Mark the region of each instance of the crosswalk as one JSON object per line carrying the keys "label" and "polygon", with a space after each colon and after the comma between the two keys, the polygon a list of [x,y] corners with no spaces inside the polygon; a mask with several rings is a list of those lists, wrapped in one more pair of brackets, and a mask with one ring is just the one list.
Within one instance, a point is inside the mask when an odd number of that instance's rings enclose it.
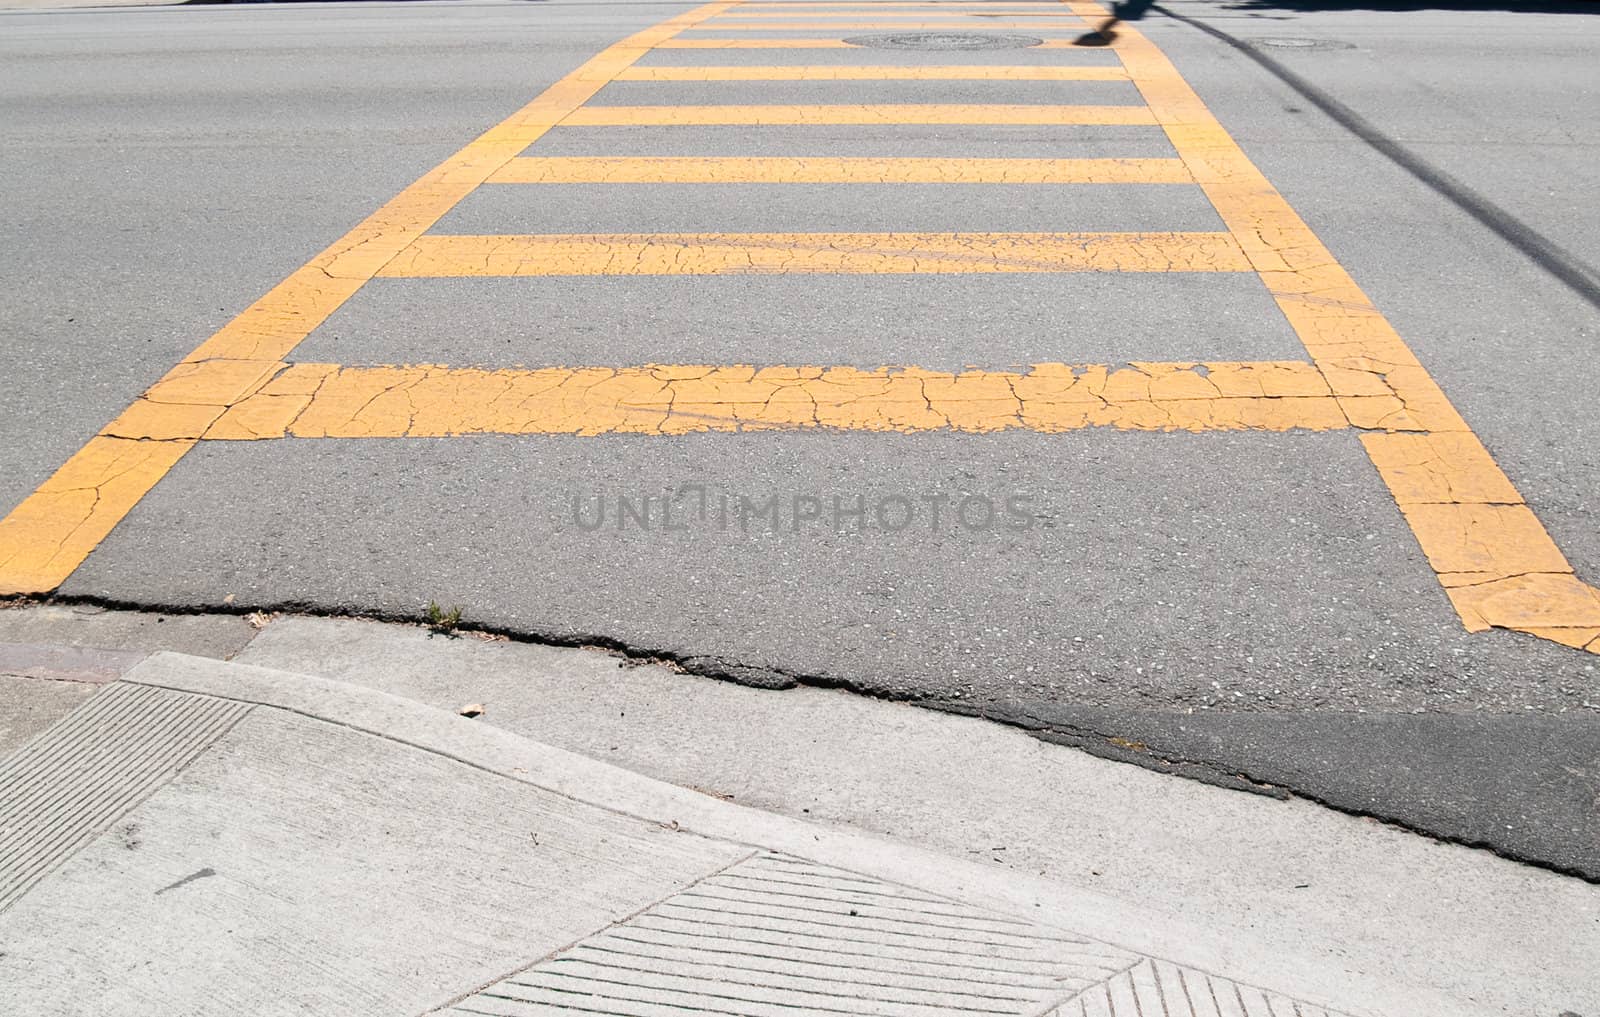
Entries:
{"label": "crosswalk", "polygon": [[[669,19],[607,49],[418,181],[197,348],[0,524],[0,591],[40,593],[56,588],[178,460],[199,442],[338,437],[447,437],[478,434],[677,435],[808,428],[872,431],[1061,431],[1097,427],[1152,431],[1351,431],[1367,450],[1467,629],[1508,628],[1600,654],[1600,593],[1579,579],[1509,480],[1382,314],[1246,156],[1157,46],[1093,2],[723,2]],[[1022,371],[762,362],[754,349],[749,363],[507,368],[297,362],[294,349],[371,280],[655,276],[1005,276],[1086,272],[1255,276],[1306,350],[1305,360],[1211,360],[1197,343],[1193,361],[1098,364],[1037,363]],[[1222,230],[1028,231],[505,232],[471,233],[440,227],[467,197],[564,186],[849,187],[955,185],[1007,187],[1056,185],[1198,192],[1214,211]],[[773,129],[896,127],[1043,127],[1068,138],[1074,130],[1158,129],[1172,152],[996,157],[863,152],[836,138],[806,154],[639,154],[603,143],[587,154],[549,155],[539,144],[554,129],[621,138],[638,129],[739,128],[753,138]],[[934,84],[961,102],[851,101]],[[989,50],[981,63],[959,47],[1021,32],[1020,50]],[[607,96],[618,87],[649,101],[622,104]],[[749,88],[758,87],[785,102],[751,102]],[[1039,101],[1017,102],[1018,89],[1037,89]]]}

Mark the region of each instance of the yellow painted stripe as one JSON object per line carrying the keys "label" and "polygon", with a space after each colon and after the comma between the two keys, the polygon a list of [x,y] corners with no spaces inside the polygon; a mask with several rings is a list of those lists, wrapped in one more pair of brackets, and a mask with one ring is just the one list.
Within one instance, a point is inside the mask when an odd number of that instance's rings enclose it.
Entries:
{"label": "yellow painted stripe", "polygon": [[818,81],[891,80],[1001,80],[1064,81],[1127,80],[1127,73],[1120,67],[1083,65],[870,66],[792,66],[666,66],[632,67],[619,74],[616,80],[681,82],[688,81]]}
{"label": "yellow painted stripe", "polygon": [[859,0],[853,2],[807,2],[800,0],[794,2],[762,2],[740,3],[739,11],[845,8],[874,10],[884,8],[902,9],[915,8],[933,11],[966,8],[975,8],[981,10],[995,10],[1052,11],[1061,10],[1059,0],[1031,3],[1024,0],[1002,4],[987,0]]}
{"label": "yellow painted stripe", "polygon": [[659,42],[732,6],[733,0],[706,5],[633,35],[600,53],[407,188],[212,335],[111,425],[151,436],[130,440],[102,433],[82,448],[0,522],[0,594],[41,593],[56,589],[227,407],[253,393],[287,354],[385,264],[443,216],[458,201]]}
{"label": "yellow painted stripe", "polygon": [[1579,579],[1538,519],[1471,431],[1435,433],[1364,433],[1361,439],[1467,628],[1475,632],[1495,627],[1520,631],[1600,653],[1600,591]]}
{"label": "yellow painted stripe", "polygon": [[[838,49],[863,50],[863,48],[846,42],[841,38],[752,38],[741,37],[737,38],[676,38],[657,44],[656,49]],[[1099,49],[1118,49],[1116,41],[1112,40],[1106,45],[1082,46],[1073,39],[1047,39],[1030,49],[1068,49],[1090,52]]]}
{"label": "yellow painted stripe", "polygon": [[133,507],[196,443],[193,439],[178,441],[127,440],[97,434],[0,523],[0,592],[11,594],[44,592],[55,588],[98,545]]}
{"label": "yellow painted stripe", "polygon": [[1080,20],[1037,18],[1019,18],[1011,20],[923,21],[897,22],[890,20],[836,22],[818,21],[774,22],[717,20],[697,26],[697,30],[712,31],[859,31],[998,30],[1062,31],[1083,32],[1090,26]]}
{"label": "yellow painted stripe", "polygon": [[1155,119],[1145,106],[1062,106],[891,104],[885,105],[639,106],[586,106],[576,110],[562,122],[566,126],[839,125],[1154,125]]}
{"label": "yellow painted stripe", "polygon": [[[1577,578],[1548,533],[1404,341],[1312,231],[1250,161],[1160,50],[1130,24],[1110,23],[1121,58],[1152,111],[1302,341],[1353,426],[1372,430],[1362,441],[1466,626],[1474,631],[1495,627],[1515,630],[1600,653],[1600,591]],[[1111,14],[1088,0],[1069,0],[1069,6],[1086,17],[1111,21]]]}
{"label": "yellow painted stripe", "polygon": [[729,20],[785,19],[800,16],[818,19],[858,18],[865,16],[898,20],[934,17],[949,17],[972,19],[971,24],[980,25],[989,20],[1018,18],[1027,19],[1069,19],[1075,22],[1083,21],[1079,16],[1056,5],[1042,5],[1029,9],[1002,9],[986,10],[944,9],[925,7],[921,9],[881,11],[876,8],[884,5],[838,11],[808,9],[800,11],[752,11],[749,5],[741,5],[730,14],[710,21],[705,27],[717,27]]}
{"label": "yellow painted stripe", "polygon": [[662,49],[862,49],[845,42],[841,39],[799,38],[788,39],[714,38],[678,38],[663,42],[654,48]]}
{"label": "yellow painted stripe", "polygon": [[865,184],[1192,184],[1186,165],[1179,159],[1020,159],[984,158],[682,157],[523,157],[511,160],[488,180],[496,184],[577,184],[600,183],[637,184],[677,183],[698,184],[768,183]]}
{"label": "yellow painted stripe", "polygon": [[437,367],[344,367],[328,364],[300,364],[286,370],[253,397],[233,407],[206,435],[212,439],[445,437],[467,434],[679,434],[776,429],[828,429],[907,432],[949,430],[974,432],[1022,429],[1053,433],[1089,427],[1160,431],[1339,429],[1348,426],[1319,372],[1303,361],[1258,363],[1142,364],[1116,368],[1043,364],[1024,372],[940,372],[911,368],[647,366],[621,369],[478,370]]}
{"label": "yellow painted stripe", "polygon": [[1230,272],[1250,269],[1233,237],[1224,233],[890,233],[878,234],[818,233],[712,234],[422,236],[379,272],[387,278],[493,276],[808,274],[1031,273],[1087,271],[1158,272]]}

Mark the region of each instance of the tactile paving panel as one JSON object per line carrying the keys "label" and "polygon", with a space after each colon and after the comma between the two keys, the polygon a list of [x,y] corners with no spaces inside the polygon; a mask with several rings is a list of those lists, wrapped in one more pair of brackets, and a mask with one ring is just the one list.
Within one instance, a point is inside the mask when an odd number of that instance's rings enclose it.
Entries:
{"label": "tactile paving panel", "polygon": [[135,684],[117,683],[108,686],[0,764],[0,912],[7,908],[48,873],[172,777],[222,735],[251,708],[249,704]]}
{"label": "tactile paving panel", "polygon": [[943,1014],[1180,1017],[1328,1017],[1327,1012],[1262,990],[851,872],[785,856],[759,855],[707,878],[634,917],[476,993],[451,1007],[448,1013],[516,1017],[576,1012],[645,1017],[690,1013],[763,1017],[840,1014],[897,1017]]}

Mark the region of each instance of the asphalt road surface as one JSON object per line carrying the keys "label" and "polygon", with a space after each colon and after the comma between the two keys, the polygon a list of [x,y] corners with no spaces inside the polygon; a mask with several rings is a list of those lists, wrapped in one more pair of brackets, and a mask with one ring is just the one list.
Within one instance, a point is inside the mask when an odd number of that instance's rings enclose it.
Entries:
{"label": "asphalt road surface", "polygon": [[806,5],[552,2],[301,4],[0,13],[0,319],[10,360],[0,380],[0,589],[177,609],[282,608],[418,617],[430,601],[462,607],[467,623],[552,641],[606,643],[754,684],[826,683],[996,717],[1099,752],[1245,788],[1295,794],[1600,879],[1600,594],[1599,506],[1600,20],[1582,6],[1378,11],[1338,3],[1182,2],[1126,9],[1116,25],[1085,4]]}

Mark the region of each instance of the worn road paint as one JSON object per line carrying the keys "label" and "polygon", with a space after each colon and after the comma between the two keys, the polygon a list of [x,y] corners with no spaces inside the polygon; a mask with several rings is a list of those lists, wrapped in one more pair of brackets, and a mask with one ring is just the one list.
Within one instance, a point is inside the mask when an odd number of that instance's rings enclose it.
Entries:
{"label": "worn road paint", "polygon": [[998,3],[993,0],[858,0],[854,2],[822,2],[818,0],[793,0],[793,2],[753,2],[740,4],[740,11],[846,8],[876,9],[883,8],[916,8],[926,10],[941,10],[967,8],[1000,11],[1018,10],[1035,11],[1059,10],[1059,0],[1041,0],[1035,3],[1020,0],[1016,2]]}
{"label": "worn road paint", "polygon": [[677,38],[663,43],[654,48],[663,49],[777,49],[799,48],[862,49],[841,39],[801,38],[788,39],[714,38]]}
{"label": "worn road paint", "polygon": [[[1430,433],[1363,435],[1363,443],[1468,630],[1503,627],[1600,653],[1600,591],[1578,579],[1540,522],[1406,344],[1319,239],[1258,170],[1160,50],[1132,26],[1115,21],[1117,51],[1143,97],[1300,338],[1351,421],[1361,427]],[[1112,15],[1094,2],[1068,0],[1068,6],[1086,18],[1106,24]],[[1380,382],[1391,393],[1376,419],[1363,404]]]}
{"label": "worn road paint", "polygon": [[0,523],[0,593],[43,592],[55,588],[100,543],[132,508],[195,444],[195,440],[126,440],[101,434],[94,437]]}
{"label": "worn road paint", "polygon": [[[648,433],[818,427],[884,430],[1114,427],[1163,430],[1355,428],[1468,629],[1501,627],[1600,653],[1600,592],[1578,579],[1542,525],[1400,337],[1225,131],[1157,47],[1092,1],[1067,0],[1066,9],[1087,25],[1096,25],[1147,103],[1146,107],[956,106],[585,107],[610,80],[759,80],[748,75],[782,73],[785,80],[865,80],[880,73],[926,78],[932,70],[707,69],[628,71],[649,48],[844,48],[832,38],[673,38],[687,27],[800,30],[1024,27],[1018,11],[940,24],[819,20],[795,26],[769,15],[703,24],[735,4],[713,3],[612,46],[414,184],[224,327],[118,417],[0,523],[0,592],[45,592],[59,584],[198,439],[487,433]],[[1255,270],[1310,352],[1312,364],[1147,364],[1116,370],[1040,365],[1025,374],[841,368],[666,367],[498,372],[427,367],[351,368],[282,362],[306,335],[372,276],[619,271],[626,271],[866,271]],[[848,182],[865,173],[900,183],[966,173],[1006,177],[1040,181],[1059,173],[1155,176],[1200,184],[1228,228],[1228,234],[724,235],[569,237],[462,237],[421,235],[464,195],[485,182],[553,182],[564,174],[726,182],[726,174],[798,182]],[[521,151],[556,123],[595,126],[702,124],[1160,124],[1179,154],[1184,174],[1169,160],[1020,160],[1003,170],[984,160],[698,160],[519,160]],[[1075,27],[1071,18],[1032,18],[1032,32]],[[1087,80],[1105,70],[1059,69],[1053,80]],[[1039,49],[1077,48],[1077,39],[1050,38]],[[911,17],[966,15],[929,6]]]}
{"label": "worn road paint", "polygon": [[[659,43],[656,49],[840,49],[863,50],[864,47],[845,42],[842,38],[685,38],[679,37]],[[1082,53],[1119,49],[1116,40],[1090,45],[1081,44],[1075,39],[1045,39],[1041,44],[1030,48],[1036,50],[1072,50]]]}
{"label": "worn road paint", "polygon": [[711,234],[566,235],[428,235],[418,238],[377,273],[386,278],[498,276],[685,275],[828,273],[843,274],[1007,273],[1090,271],[1141,272],[1237,272],[1251,269],[1232,235],[1225,233],[897,233],[875,234],[819,233]]}
{"label": "worn road paint", "polygon": [[[153,434],[169,435],[191,430],[208,415],[214,421],[230,405],[248,396],[279,361],[391,259],[504,164],[593,95],[656,44],[732,6],[737,0],[719,0],[644,30],[604,50],[410,186],[220,329],[148,392],[147,396],[200,384],[203,401],[184,402],[144,397],[126,412],[141,414],[140,426]],[[154,437],[133,442],[101,435],[92,439],[0,522],[0,594],[45,593],[58,587],[194,443]]]}
{"label": "worn road paint", "polygon": [[650,184],[664,183],[717,184],[770,183],[851,184],[1193,184],[1187,165],[1180,159],[1143,158],[1113,159],[743,157],[524,157],[513,159],[488,179],[491,184],[580,184],[603,183]]}
{"label": "worn road paint", "polygon": [[868,80],[997,80],[1020,81],[1099,81],[1128,80],[1123,68],[1106,65],[1018,65],[887,66],[779,65],[775,66],[633,66],[616,76],[618,81],[693,82],[731,81],[845,81]]}
{"label": "worn road paint", "polygon": [[214,439],[447,437],[468,434],[679,434],[775,429],[815,428],[887,432],[1031,430],[1050,433],[1093,427],[1156,431],[1341,429],[1349,426],[1320,372],[1306,362],[1191,364],[1148,363],[1118,368],[1040,364],[1023,373],[970,370],[955,374],[911,368],[669,366],[484,370],[437,367],[344,367],[334,364],[298,364],[287,368],[252,397],[234,405],[204,436]]}
{"label": "worn road paint", "polygon": [[1059,31],[1084,32],[1091,26],[1081,20],[1023,16],[1008,20],[989,19],[958,21],[912,21],[898,22],[891,20],[851,21],[791,21],[777,22],[719,20],[696,26],[700,31],[813,31],[822,32],[843,31],[858,32],[869,31],[886,32],[999,30],[1037,32]]}
{"label": "worn road paint", "polygon": [[[1067,18],[1082,20],[1078,14],[1060,9],[1060,4],[1013,5],[989,4],[970,10],[963,10],[947,4],[908,5],[904,7],[883,3],[873,3],[835,12],[813,5],[783,5],[785,9],[769,10],[755,4],[742,4],[731,17],[742,19],[781,19],[794,17],[796,7],[805,17],[824,18],[843,18],[860,17],[869,12],[875,17],[896,18],[915,18],[933,16],[971,17],[976,19],[1021,17],[1036,18]],[[881,9],[892,7],[897,9],[885,11]]]}
{"label": "worn road paint", "polygon": [[925,104],[874,104],[864,105],[652,106],[586,106],[576,110],[562,122],[566,126],[862,125],[1156,125],[1156,120],[1148,108],[1141,105],[1081,106]]}

